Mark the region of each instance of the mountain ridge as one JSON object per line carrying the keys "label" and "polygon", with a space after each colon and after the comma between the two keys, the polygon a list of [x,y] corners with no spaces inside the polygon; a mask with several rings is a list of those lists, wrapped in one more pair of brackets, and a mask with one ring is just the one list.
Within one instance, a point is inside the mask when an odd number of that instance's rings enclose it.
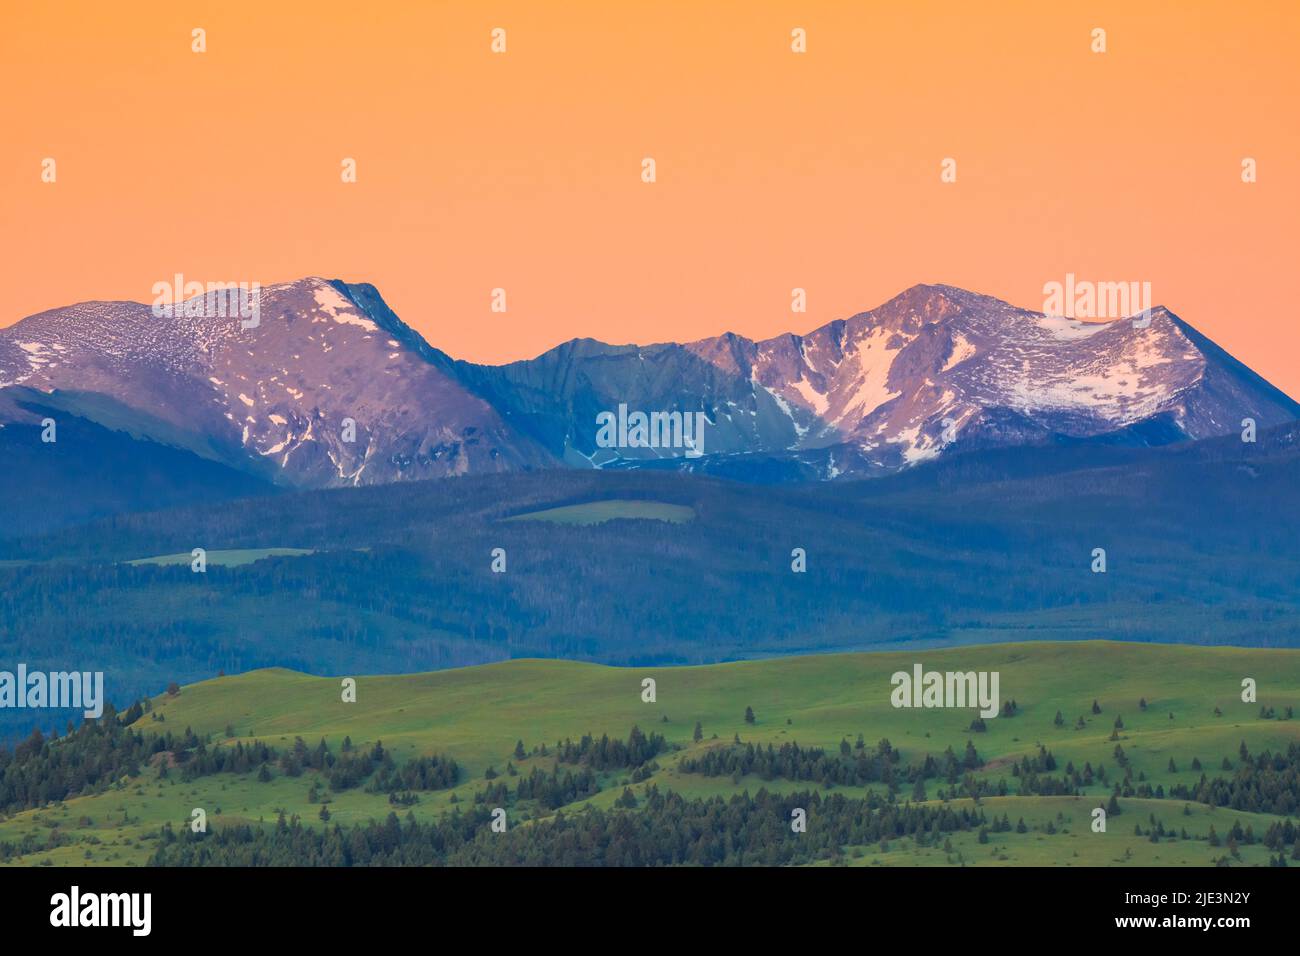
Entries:
{"label": "mountain ridge", "polygon": [[[748,458],[769,459],[797,478],[885,475],[959,449],[1049,442],[1058,436],[1158,443],[1227,434],[1251,417],[1262,428],[1300,418],[1300,405],[1166,308],[1155,307],[1146,326],[1127,320],[1088,323],[1038,313],[946,284],[916,284],[874,308],[797,333],[754,340],[730,331],[684,343],[612,344],[591,338],[572,338],[530,359],[489,366],[453,359],[395,314],[372,284],[310,277],[262,288],[260,324],[244,330],[238,320],[186,315],[159,317],[141,303],[94,301],[38,313],[0,331],[0,422],[33,422],[12,396],[14,386],[47,394],[50,403],[103,426],[122,425],[122,407],[139,413],[130,426],[149,438],[292,487],[320,487],[554,467],[674,468],[746,478]],[[599,444],[597,417],[622,407],[633,412],[705,416],[703,449]]]}

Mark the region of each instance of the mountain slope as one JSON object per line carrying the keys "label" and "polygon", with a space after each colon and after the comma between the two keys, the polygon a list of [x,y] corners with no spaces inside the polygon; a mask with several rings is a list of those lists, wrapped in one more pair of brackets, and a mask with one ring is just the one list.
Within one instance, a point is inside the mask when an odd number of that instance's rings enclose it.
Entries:
{"label": "mountain slope", "polygon": [[125,414],[110,415],[107,423],[288,485],[313,486],[367,483],[524,468],[545,463],[549,457],[527,440],[518,440],[492,408],[446,373],[447,360],[388,312],[372,288],[310,279],[262,289],[260,325],[243,329],[238,318],[219,318],[211,294],[203,307],[160,318],[138,303],[95,302],[35,315],[0,333],[0,384],[53,393],[50,402],[91,420],[105,420],[107,406],[140,414],[128,427]]}

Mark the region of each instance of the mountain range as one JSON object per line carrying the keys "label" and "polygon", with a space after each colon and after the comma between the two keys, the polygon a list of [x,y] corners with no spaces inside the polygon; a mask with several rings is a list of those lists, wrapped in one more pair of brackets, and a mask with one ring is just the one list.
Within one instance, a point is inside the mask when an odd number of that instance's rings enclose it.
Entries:
{"label": "mountain range", "polygon": [[[261,289],[258,326],[244,329],[238,318],[215,318],[215,301],[162,317],[140,302],[87,302],[30,316],[0,332],[0,443],[28,443],[44,417],[130,447],[111,452],[125,459],[166,450],[196,457],[190,472],[208,472],[214,485],[257,482],[273,486],[316,488],[547,468],[668,468],[749,479],[862,477],[889,474],[951,452],[1072,440],[1151,445],[1231,434],[1249,417],[1261,430],[1300,418],[1300,406],[1171,312],[1155,307],[1148,322],[1087,323],[1020,309],[994,298],[943,285],[916,285],[876,308],[810,331],[755,341],[730,332],[693,342],[636,346],[576,338],[530,360],[494,366],[457,361],[433,346],[395,315],[372,285],[308,278]],[[704,413],[703,448],[601,447],[597,416],[620,408],[647,413]]]}

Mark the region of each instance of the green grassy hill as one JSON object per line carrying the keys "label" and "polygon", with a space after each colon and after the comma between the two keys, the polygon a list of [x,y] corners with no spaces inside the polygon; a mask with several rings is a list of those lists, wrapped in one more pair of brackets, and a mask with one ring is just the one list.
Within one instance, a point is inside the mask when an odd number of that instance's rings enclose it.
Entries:
{"label": "green grassy hill", "polygon": [[[1010,796],[981,799],[986,814],[1025,820],[1027,832],[996,833],[982,845],[973,832],[952,835],[950,850],[905,839],[887,846],[845,848],[850,860],[867,865],[1044,863],[1086,865],[1127,863],[1208,865],[1226,852],[1203,841],[1211,825],[1223,835],[1238,821],[1260,837],[1276,817],[1166,799],[1124,798],[1105,835],[1089,831],[1089,813],[1105,803],[1121,774],[1114,755],[1118,743],[1132,763],[1132,780],[1163,788],[1233,773],[1243,741],[1252,754],[1300,743],[1300,723],[1285,714],[1300,703],[1300,651],[1076,642],[993,645],[918,652],[824,655],[692,667],[620,668],[558,661],[522,660],[418,675],[357,677],[357,702],[343,703],[340,677],[318,678],[284,670],[264,670],[189,685],[175,697],[161,696],[135,726],[146,731],[191,729],[220,747],[256,738],[284,751],[299,735],[312,748],[323,738],[337,752],[346,736],[359,748],[381,741],[399,762],[421,755],[446,754],[462,767],[455,788],[425,793],[410,810],[417,820],[433,820],[482,789],[490,769],[508,783],[507,762],[526,775],[534,765],[549,770],[556,762],[534,748],[587,734],[625,739],[634,724],[679,748],[659,756],[648,779],[633,783],[625,770],[601,774],[601,792],[583,802],[610,809],[628,785],[635,795],[652,786],[690,796],[818,788],[805,781],[682,773],[680,761],[733,741],[824,747],[829,754],[862,735],[868,747],[887,737],[907,765],[974,743],[983,762],[975,777],[1007,781]],[[331,794],[312,770],[293,778],[272,767],[270,780],[225,772],[183,783],[175,772],[160,780],[156,764],[104,791],[0,819],[0,841],[42,840],[55,830],[67,841],[53,850],[24,853],[12,862],[27,864],[143,863],[163,822],[183,825],[197,806],[206,809],[211,826],[274,821],[281,810],[318,827],[319,803],[328,801],[332,825],[382,820],[392,808],[386,796],[354,788]],[[986,732],[971,731],[974,709],[896,709],[890,705],[891,674],[920,662],[927,670],[998,671],[1002,701],[1016,701],[1017,713],[988,720]],[[1076,796],[1021,796],[1012,766],[1043,746],[1061,766],[1105,765],[1110,776]],[[1184,828],[1193,839],[1155,842],[1133,831],[1153,817],[1174,832]],[[1264,863],[1270,853],[1258,844],[1239,847],[1241,862]],[[510,811],[514,820],[544,819],[549,813],[523,803]],[[1258,702],[1241,702],[1242,678],[1258,681]],[[655,680],[656,701],[642,701],[642,679]],[[944,781],[929,781],[927,799],[935,801]],[[521,739],[528,757],[511,757]],[[314,784],[321,791],[316,803],[307,800]],[[834,789],[862,796],[864,787]],[[691,740],[698,720],[704,739]]]}

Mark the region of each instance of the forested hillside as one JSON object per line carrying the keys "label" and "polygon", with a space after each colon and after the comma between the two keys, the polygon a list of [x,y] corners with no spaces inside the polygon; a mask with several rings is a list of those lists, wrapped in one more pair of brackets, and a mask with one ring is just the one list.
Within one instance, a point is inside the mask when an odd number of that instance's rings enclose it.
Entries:
{"label": "forested hillside", "polygon": [[[698,663],[779,654],[949,642],[1094,638],[1266,646],[1300,646],[1300,559],[1292,516],[1300,513],[1300,459],[1292,430],[1264,433],[1254,447],[1233,439],[1158,450],[1077,446],[962,455],[894,478],[848,483],[763,487],[676,474],[557,471],[287,494],[107,519],[45,536],[10,538],[0,548],[0,655],[36,667],[106,671],[109,697],[120,706],[168,684],[270,665],[321,674],[416,671],[522,657],[552,657],[626,664]],[[224,567],[215,551],[296,548],[311,552]],[[610,501],[589,524],[567,511],[529,517],[556,507]],[[671,520],[608,517],[627,501],[652,503],[627,513],[671,515]],[[31,715],[7,711],[8,737],[31,730]],[[204,573],[193,573],[188,556],[195,547],[215,554]],[[128,565],[124,561],[179,554],[178,563]],[[1106,573],[1093,572],[1097,548],[1106,550]]]}

